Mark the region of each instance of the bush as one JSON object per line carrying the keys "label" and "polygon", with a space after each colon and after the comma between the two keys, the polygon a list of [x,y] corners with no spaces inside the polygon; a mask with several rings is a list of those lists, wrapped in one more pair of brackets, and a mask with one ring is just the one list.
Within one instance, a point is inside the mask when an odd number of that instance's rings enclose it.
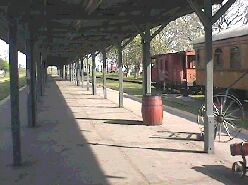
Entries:
{"label": "bush", "polygon": [[6,76],[6,74],[9,70],[9,66],[8,62],[0,58],[0,70],[3,70],[5,74]]}

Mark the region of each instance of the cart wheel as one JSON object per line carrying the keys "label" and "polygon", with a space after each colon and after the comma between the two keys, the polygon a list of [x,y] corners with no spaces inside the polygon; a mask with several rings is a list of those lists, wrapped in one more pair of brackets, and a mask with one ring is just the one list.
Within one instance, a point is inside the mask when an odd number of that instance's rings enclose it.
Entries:
{"label": "cart wheel", "polygon": [[241,178],[242,177],[246,174],[246,167],[243,161],[237,161],[239,162],[234,162],[232,166],[232,169],[233,173]]}
{"label": "cart wheel", "polygon": [[[241,103],[235,96],[228,94],[229,95],[223,94],[218,94],[213,97],[213,112],[215,120],[214,119],[215,125],[215,137],[218,132],[219,140],[219,141],[226,142],[231,140],[237,136],[240,133],[241,129],[240,125],[242,121],[244,118],[244,114],[243,107]],[[204,132],[204,122],[206,113],[206,109],[205,105],[202,105],[198,111],[197,122],[200,128],[200,132]]]}

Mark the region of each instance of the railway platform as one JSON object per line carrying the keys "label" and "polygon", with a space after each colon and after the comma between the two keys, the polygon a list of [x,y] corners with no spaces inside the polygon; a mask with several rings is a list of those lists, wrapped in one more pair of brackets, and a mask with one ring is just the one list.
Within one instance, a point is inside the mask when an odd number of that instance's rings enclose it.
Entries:
{"label": "railway platform", "polygon": [[63,185],[94,185],[98,184],[115,185],[128,184],[132,185],[139,184],[207,184],[226,184],[235,185],[248,183],[248,176],[241,179],[233,175],[231,169],[232,163],[241,157],[231,157],[229,147],[231,143],[241,141],[236,139],[228,143],[215,143],[216,153],[212,155],[203,153],[203,142],[197,138],[198,126],[194,123],[182,117],[173,115],[172,113],[164,112],[164,125],[149,127],[142,124],[141,111],[141,104],[129,98],[124,98],[124,108],[118,108],[118,92],[108,89],[108,99],[104,99],[101,88],[97,88],[97,95],[91,95],[91,92],[71,82],[58,79],[49,78],[46,87],[44,96],[40,98],[38,105],[37,128],[27,128],[26,105],[26,92],[25,88],[20,94],[21,126],[23,165],[15,168],[11,166],[12,145],[10,127],[9,100],[0,106],[0,114],[0,184],[9,185],[24,185],[28,184],[43,185],[52,185],[56,184]]}

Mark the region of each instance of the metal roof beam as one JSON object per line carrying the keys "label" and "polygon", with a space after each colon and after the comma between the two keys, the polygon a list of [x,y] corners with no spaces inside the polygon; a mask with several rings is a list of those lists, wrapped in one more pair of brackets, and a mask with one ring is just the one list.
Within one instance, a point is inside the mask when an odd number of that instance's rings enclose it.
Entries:
{"label": "metal roof beam", "polygon": [[204,25],[205,25],[209,24],[210,20],[209,19],[202,10],[202,9],[199,5],[195,0],[187,0],[187,1],[192,9],[194,10],[203,24]]}
{"label": "metal roof beam", "polygon": [[214,24],[227,10],[234,4],[236,0],[228,0],[214,15],[212,19],[212,24]]}

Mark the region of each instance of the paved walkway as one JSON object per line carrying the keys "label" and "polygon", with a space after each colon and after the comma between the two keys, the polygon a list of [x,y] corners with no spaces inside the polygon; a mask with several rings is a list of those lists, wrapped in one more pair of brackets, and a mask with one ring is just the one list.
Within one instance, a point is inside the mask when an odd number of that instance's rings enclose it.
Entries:
{"label": "paved walkway", "polygon": [[203,142],[197,140],[198,127],[193,123],[185,119],[168,113],[164,113],[164,125],[151,127],[142,125],[140,110],[140,103],[127,98],[124,99],[125,108],[117,108],[118,93],[108,89],[108,99],[102,99],[102,90],[98,88],[98,95],[94,96],[81,87],[77,87],[71,82],[49,79],[46,90],[45,96],[41,98],[38,108],[38,115],[37,128],[31,129],[26,127],[26,114],[25,110],[26,94],[25,89],[21,94],[22,148],[24,166],[15,169],[11,165],[11,150],[12,144],[10,135],[9,102],[7,101],[0,109],[0,184],[9,185],[15,184],[20,185],[58,185],[65,185],[128,184],[132,185],[139,184],[231,184],[248,184],[248,178],[239,179],[232,175],[231,168],[232,162],[241,159],[229,155],[229,144],[221,143],[216,143],[216,155],[209,155],[202,153]]}

